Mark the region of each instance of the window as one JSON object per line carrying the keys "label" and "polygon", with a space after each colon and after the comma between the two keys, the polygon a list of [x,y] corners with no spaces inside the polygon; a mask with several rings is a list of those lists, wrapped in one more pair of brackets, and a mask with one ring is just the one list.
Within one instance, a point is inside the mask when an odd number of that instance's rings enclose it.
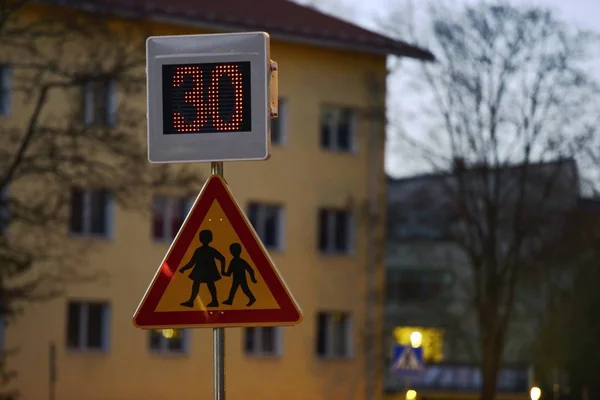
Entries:
{"label": "window", "polygon": [[282,352],[282,347],[281,343],[282,337],[282,332],[280,327],[251,327],[245,329],[245,334],[244,349],[245,353],[250,355],[271,356],[280,356]]}
{"label": "window", "polygon": [[0,65],[0,115],[10,115],[11,111],[12,101],[12,68],[7,65]]}
{"label": "window", "polygon": [[319,312],[317,315],[317,330],[316,339],[317,337],[316,349],[317,355],[323,358],[350,358],[352,355],[352,321],[349,313],[341,312]]}
{"label": "window", "polygon": [[104,125],[113,126],[116,122],[116,81],[112,80],[93,80],[85,83],[83,87],[83,123],[86,125]]}
{"label": "window", "polygon": [[4,352],[6,350],[5,341],[5,333],[6,321],[3,314],[0,314],[0,352]]}
{"label": "window", "polygon": [[163,329],[161,330],[153,330],[149,331],[149,347],[152,352],[161,353],[186,353],[188,348],[188,339],[189,331],[184,329]]}
{"label": "window", "polygon": [[254,228],[265,246],[265,247],[273,249],[283,249],[283,209],[281,206],[270,204],[263,204],[251,202],[248,208],[248,217]]}
{"label": "window", "polygon": [[356,118],[354,110],[349,108],[329,107],[322,108],[321,123],[321,147],[328,150],[349,152],[354,150],[355,130],[355,122]]}
{"label": "window", "polygon": [[454,279],[453,272],[443,269],[392,269],[387,271],[387,288],[386,292],[388,301],[393,302],[425,301],[433,299],[445,291],[450,289]]}
{"label": "window", "polygon": [[287,114],[287,100],[280,98],[278,99],[279,113],[278,118],[274,119],[271,119],[271,143],[275,145],[280,145],[284,144],[287,136],[288,117]]}
{"label": "window", "polygon": [[73,188],[71,195],[71,210],[70,220],[71,232],[75,234],[94,236],[110,237],[112,234],[112,195],[108,190],[102,189],[86,190],[79,188]]}
{"label": "window", "polygon": [[182,225],[190,209],[193,204],[193,200],[185,198],[162,196],[155,196],[153,202],[153,219],[152,234],[154,239],[171,241],[175,236]]}
{"label": "window", "polygon": [[410,337],[414,331],[420,332],[422,336],[421,344],[423,353],[423,358],[426,363],[438,363],[444,361],[444,341],[445,331],[442,329],[433,327],[404,326],[400,327],[395,327],[393,330],[393,335],[395,342],[405,346],[411,345]]}
{"label": "window", "polygon": [[348,254],[351,250],[353,227],[353,223],[351,213],[345,210],[331,209],[321,209],[319,212],[319,219],[318,223],[319,227],[318,244],[320,251],[325,253],[344,254]]}
{"label": "window", "polygon": [[102,302],[90,302],[70,301],[67,307],[67,347],[72,349],[85,350],[107,350],[109,342],[108,338],[109,334],[109,304]]}
{"label": "window", "polygon": [[6,185],[3,190],[0,190],[0,235],[6,233],[8,229],[10,221],[9,222],[10,214],[10,200],[8,192],[8,188]]}

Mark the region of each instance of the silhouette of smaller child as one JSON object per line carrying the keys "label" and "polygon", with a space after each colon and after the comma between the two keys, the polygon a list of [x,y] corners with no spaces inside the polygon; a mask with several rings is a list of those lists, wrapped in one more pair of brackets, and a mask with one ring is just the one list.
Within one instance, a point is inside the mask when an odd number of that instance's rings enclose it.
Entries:
{"label": "silhouette of smaller child", "polygon": [[232,305],[237,290],[240,285],[242,290],[249,300],[246,306],[251,306],[256,300],[247,284],[246,272],[248,272],[253,283],[257,283],[252,267],[243,259],[240,256],[242,249],[241,245],[238,243],[234,243],[230,245],[230,251],[233,257],[225,274],[227,276],[233,275],[232,284],[228,298],[222,302],[223,304]]}

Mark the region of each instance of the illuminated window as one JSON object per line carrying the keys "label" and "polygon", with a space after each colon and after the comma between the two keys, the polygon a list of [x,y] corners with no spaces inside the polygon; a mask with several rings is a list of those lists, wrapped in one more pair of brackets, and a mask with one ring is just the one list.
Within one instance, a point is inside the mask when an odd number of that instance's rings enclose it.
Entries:
{"label": "illuminated window", "polygon": [[92,302],[70,301],[67,306],[67,347],[71,349],[84,350],[108,350],[109,342],[109,332],[110,310],[108,303],[102,302]]}
{"label": "illuminated window", "polygon": [[346,210],[329,208],[319,210],[318,219],[318,246],[320,251],[324,253],[335,254],[347,254],[351,253],[353,241],[353,218],[350,212]]}
{"label": "illuminated window", "polygon": [[284,228],[284,214],[283,207],[275,204],[262,204],[254,202],[251,202],[248,207],[248,217],[254,228],[261,239],[265,247],[273,249],[282,250],[284,245],[284,238],[283,234]]}
{"label": "illuminated window", "polygon": [[148,332],[149,342],[149,348],[152,353],[185,353],[188,351],[189,331],[184,329],[162,329],[160,330],[152,330]]}
{"label": "illuminated window", "polygon": [[282,353],[282,329],[279,327],[251,327],[245,329],[244,336],[244,352],[249,355],[266,356],[280,356]]}
{"label": "illuminated window", "polygon": [[408,346],[411,345],[410,337],[413,332],[417,331],[421,333],[422,337],[422,345],[424,361],[430,363],[438,363],[443,361],[443,344],[444,332],[442,329],[434,328],[412,327],[396,327],[393,331],[393,336],[397,343]]}
{"label": "illuminated window", "polygon": [[387,285],[386,295],[389,302],[408,302],[425,301],[430,300],[450,289],[453,282],[453,273],[445,269],[392,269],[387,270],[387,277],[386,281]]}
{"label": "illuminated window", "polygon": [[353,349],[352,319],[349,313],[343,312],[318,312],[316,322],[316,352],[319,357],[324,358],[351,358],[353,354],[352,347]]}
{"label": "illuminated window", "polygon": [[353,109],[327,106],[322,109],[321,122],[321,147],[328,150],[349,152],[355,150],[355,135],[356,115]]}
{"label": "illuminated window", "polygon": [[113,207],[113,198],[112,193],[105,189],[86,190],[74,187],[71,193],[70,222],[71,233],[79,235],[94,236],[100,236],[108,238],[112,237]]}
{"label": "illuminated window", "polygon": [[277,119],[271,119],[271,143],[275,145],[281,145],[285,143],[287,135],[288,119],[288,107],[287,100],[280,98],[278,100],[279,114]]}
{"label": "illuminated window", "polygon": [[116,124],[116,109],[117,105],[116,96],[116,81],[112,80],[93,80],[85,83],[83,87],[83,121],[85,125],[99,125],[112,126]]}
{"label": "illuminated window", "polygon": [[162,196],[158,195],[153,198],[152,237],[156,240],[165,240],[170,241],[174,238],[184,221],[193,204],[193,199],[177,197]]}
{"label": "illuminated window", "polygon": [[0,115],[11,115],[12,95],[12,68],[7,65],[0,65]]}

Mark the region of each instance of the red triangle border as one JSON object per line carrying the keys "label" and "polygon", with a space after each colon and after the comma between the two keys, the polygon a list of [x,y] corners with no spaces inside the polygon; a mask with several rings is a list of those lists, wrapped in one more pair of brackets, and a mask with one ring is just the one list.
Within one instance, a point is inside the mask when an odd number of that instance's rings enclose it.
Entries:
{"label": "red triangle border", "polygon": [[[154,278],[134,316],[134,325],[141,328],[153,328],[214,327],[295,325],[302,321],[302,313],[277,270],[243,212],[237,204],[223,179],[213,174],[206,182]],[[280,309],[214,310],[195,310],[164,312],[154,312],[189,246],[193,241],[205,217],[214,201],[217,201],[240,239],[241,243],[279,305]]]}

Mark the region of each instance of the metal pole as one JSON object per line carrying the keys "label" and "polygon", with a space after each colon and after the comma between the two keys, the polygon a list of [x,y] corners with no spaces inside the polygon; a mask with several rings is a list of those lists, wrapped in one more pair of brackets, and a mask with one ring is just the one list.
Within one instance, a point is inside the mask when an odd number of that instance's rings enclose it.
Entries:
{"label": "metal pole", "polygon": [[[225,328],[213,328],[213,400],[225,400]],[[217,175],[223,178],[223,162],[211,162],[211,175]]]}

